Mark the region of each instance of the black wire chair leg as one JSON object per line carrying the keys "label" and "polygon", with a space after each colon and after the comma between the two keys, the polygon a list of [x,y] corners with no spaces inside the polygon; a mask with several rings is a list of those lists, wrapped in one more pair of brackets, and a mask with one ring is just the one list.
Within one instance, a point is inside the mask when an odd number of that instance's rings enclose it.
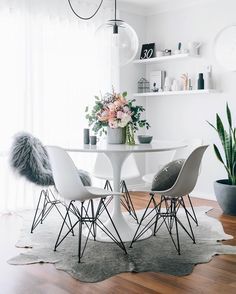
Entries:
{"label": "black wire chair leg", "polygon": [[[154,227],[153,235],[156,236],[157,228],[158,220],[160,219],[160,215],[163,201],[164,201],[164,196],[161,196],[161,197],[160,201],[159,206],[156,212],[156,218],[155,222]],[[157,205],[155,201],[155,200],[154,198],[154,203],[157,208]]]}
{"label": "black wire chair leg", "polygon": [[63,220],[58,236],[54,247],[54,251],[56,251],[57,248],[65,238],[74,228],[77,223],[77,222],[73,225],[64,237],[60,240],[61,235],[65,224],[66,224],[66,220],[69,214],[73,201],[72,200],[69,204],[69,206],[67,208],[65,216],[63,219]]}
{"label": "black wire chair leg", "polygon": [[170,233],[172,233],[172,231],[174,223],[174,218],[173,214],[174,216],[177,212],[176,211],[176,200],[171,200],[170,209],[170,219],[169,223],[170,227]]}
{"label": "black wire chair leg", "polygon": [[181,252],[180,254],[180,248],[179,235],[178,226],[178,222],[176,217],[176,213],[174,216],[174,218],[176,231],[177,245],[177,251],[180,256]]}
{"label": "black wire chair leg", "polygon": [[71,228],[72,237],[73,236],[75,236],[72,223],[70,215],[70,213],[68,213],[68,216],[70,227],[67,225],[67,222],[66,224],[69,229]]}
{"label": "black wire chair leg", "polygon": [[92,223],[93,229],[93,233],[94,241],[96,241],[96,229],[97,231],[95,218],[94,205],[93,200],[91,200],[91,205],[92,219],[93,219]]}
{"label": "black wire chair leg", "polygon": [[129,211],[130,215],[137,221],[138,224],[138,219],[133,203],[129,192],[126,184],[124,180],[122,180],[122,183],[121,181],[123,188],[124,186],[124,192],[126,196],[127,200],[127,206],[129,207]]}
{"label": "black wire chair leg", "polygon": [[197,219],[195,211],[193,207],[191,199],[189,195],[187,195],[188,200],[192,211],[193,215],[190,214],[190,216],[196,224],[198,227],[198,219]]}
{"label": "black wire chair leg", "polygon": [[[117,229],[107,208],[104,200],[107,198],[103,197],[105,198],[101,198],[98,210],[97,211],[95,219],[96,221],[96,225],[109,237],[125,252],[126,255],[127,253],[126,248]],[[110,221],[115,232],[116,236],[105,226],[103,222],[99,220],[100,213],[99,211],[103,206],[105,210]]]}
{"label": "black wire chair leg", "polygon": [[104,189],[111,191],[112,191],[112,187],[109,180],[106,180],[105,182]]}
{"label": "black wire chair leg", "polygon": [[143,215],[142,216],[137,228],[133,238],[131,242],[129,247],[132,248],[133,243],[136,241],[137,241],[138,238],[137,237],[138,233],[144,219],[145,219],[146,215],[151,203],[152,203],[154,195],[155,194],[150,194],[150,196],[151,196],[147,206],[145,210]]}
{"label": "black wire chair leg", "polygon": [[[45,191],[43,190],[41,190],[39,198],[36,209],[33,220],[31,227],[31,232],[32,234],[34,230],[38,224],[37,223],[37,216],[39,209],[40,204],[42,197],[43,193],[45,198],[45,193],[44,195]],[[41,220],[41,213],[39,216]]]}
{"label": "black wire chair leg", "polygon": [[44,202],[42,211],[42,215],[40,223],[42,224],[44,219],[45,219],[44,215],[45,215],[46,208],[48,203],[47,200],[47,196],[45,191],[44,194],[45,198],[44,196]]}
{"label": "black wire chair leg", "polygon": [[[184,208],[188,223],[191,233],[191,235],[190,237],[195,245],[196,241],[195,243],[195,237],[193,231],[189,217],[189,214],[184,202],[182,196],[180,201],[183,203],[181,203],[183,207]],[[188,233],[187,231],[188,235],[190,235],[189,233]]]}
{"label": "black wire chair leg", "polygon": [[84,203],[82,201],[81,205],[81,209],[80,214],[81,218],[79,222],[79,233],[78,248],[78,261],[80,264],[81,260],[81,250],[82,236],[82,232],[83,216],[83,207]]}

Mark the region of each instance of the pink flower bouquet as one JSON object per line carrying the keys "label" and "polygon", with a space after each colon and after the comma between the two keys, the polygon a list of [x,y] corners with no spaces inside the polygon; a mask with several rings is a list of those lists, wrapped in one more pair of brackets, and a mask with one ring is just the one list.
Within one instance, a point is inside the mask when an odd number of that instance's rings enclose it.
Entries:
{"label": "pink flower bouquet", "polygon": [[95,104],[92,109],[90,113],[88,113],[89,109],[90,108],[86,107],[86,118],[89,122],[89,126],[92,126],[92,130],[96,133],[100,132],[100,136],[104,131],[106,134],[106,127],[115,128],[124,128],[128,126],[133,128],[134,131],[138,130],[138,127],[145,127],[148,129],[150,126],[146,120],[140,120],[141,114],[145,109],[141,106],[133,105],[135,99],[131,100],[127,100],[127,91],[122,94],[118,94],[113,92],[114,93],[107,93],[104,97],[98,98],[100,97],[95,96]]}

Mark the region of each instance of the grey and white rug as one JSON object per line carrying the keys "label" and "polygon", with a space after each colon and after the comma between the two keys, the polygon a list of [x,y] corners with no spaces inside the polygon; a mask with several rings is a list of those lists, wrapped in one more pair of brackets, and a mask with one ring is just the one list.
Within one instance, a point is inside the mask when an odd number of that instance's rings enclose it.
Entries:
{"label": "grey and white rug", "polygon": [[[120,273],[125,272],[162,272],[179,276],[190,274],[196,264],[209,262],[215,254],[236,254],[236,246],[223,245],[220,241],[223,240],[232,239],[232,236],[225,234],[221,223],[217,220],[206,215],[206,212],[210,210],[210,207],[197,207],[196,210],[199,222],[199,227],[194,226],[194,230],[196,238],[196,244],[193,244],[184,231],[180,230],[181,255],[178,255],[164,226],[158,233],[156,237],[151,237],[148,239],[134,243],[133,248],[129,249],[129,243],[126,243],[128,251],[127,256],[116,244],[89,241],[81,264],[78,264],[77,251],[77,236],[68,236],[55,253],[53,249],[55,241],[62,220],[55,214],[48,217],[43,225],[38,226],[33,234],[30,234],[30,226],[32,219],[33,212],[24,215],[24,222],[21,234],[20,239],[16,245],[17,247],[26,248],[23,253],[9,260],[8,263],[14,265],[22,265],[38,263],[53,263],[58,270],[62,270],[70,274],[71,276],[84,282],[98,282]],[[182,211],[179,211],[179,218],[183,220],[185,219]],[[138,211],[139,217],[144,211]],[[134,221],[131,217],[130,221]]]}

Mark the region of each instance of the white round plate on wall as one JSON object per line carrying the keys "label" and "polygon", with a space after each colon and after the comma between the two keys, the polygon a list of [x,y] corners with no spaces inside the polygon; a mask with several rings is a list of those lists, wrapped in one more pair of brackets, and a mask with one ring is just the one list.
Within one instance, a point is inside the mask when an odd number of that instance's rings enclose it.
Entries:
{"label": "white round plate on wall", "polygon": [[231,25],[221,30],[217,35],[215,39],[214,46],[215,55],[218,62],[218,63],[226,69],[230,71],[236,71],[236,25]]}

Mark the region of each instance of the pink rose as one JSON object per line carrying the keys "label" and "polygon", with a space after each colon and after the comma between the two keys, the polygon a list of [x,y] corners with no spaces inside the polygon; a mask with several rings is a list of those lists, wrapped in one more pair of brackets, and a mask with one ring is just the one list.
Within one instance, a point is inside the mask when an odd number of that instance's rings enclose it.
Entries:
{"label": "pink rose", "polygon": [[124,114],[122,111],[118,111],[117,113],[117,117],[118,119],[122,119]]}

